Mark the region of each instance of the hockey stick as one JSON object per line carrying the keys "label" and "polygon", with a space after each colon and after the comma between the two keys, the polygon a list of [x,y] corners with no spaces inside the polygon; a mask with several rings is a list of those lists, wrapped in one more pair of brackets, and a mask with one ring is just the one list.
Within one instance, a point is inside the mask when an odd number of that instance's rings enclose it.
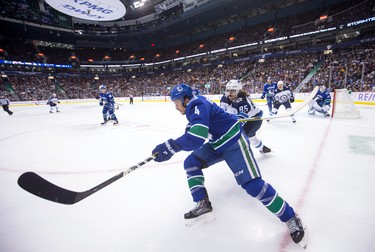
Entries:
{"label": "hockey stick", "polygon": [[33,172],[28,172],[24,173],[19,177],[18,182],[19,186],[30,193],[47,200],[62,204],[72,205],[86,198],[119,179],[135,170],[154,159],[157,155],[155,154],[139,163],[116,175],[112,177],[98,185],[86,191],[80,192],[71,191],[58,186],[48,181],[37,174]]}
{"label": "hockey stick", "polygon": [[256,117],[244,119],[241,119],[238,121],[243,122],[251,121],[264,120],[269,120],[282,118],[291,116],[292,115],[299,111],[304,107],[311,102],[317,93],[320,87],[316,86],[307,98],[303,102],[293,109],[283,114],[279,115],[272,116],[266,117]]}

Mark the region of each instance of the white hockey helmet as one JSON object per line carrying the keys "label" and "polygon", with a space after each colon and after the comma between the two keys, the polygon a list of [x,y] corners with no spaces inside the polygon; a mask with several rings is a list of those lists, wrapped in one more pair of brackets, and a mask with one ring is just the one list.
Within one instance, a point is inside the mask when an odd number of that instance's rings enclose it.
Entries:
{"label": "white hockey helmet", "polygon": [[235,90],[236,92],[236,97],[241,89],[242,91],[242,83],[238,80],[233,80],[235,79],[231,80],[226,84],[226,92],[229,92],[231,90]]}
{"label": "white hockey helmet", "polygon": [[277,88],[281,90],[281,88],[282,90],[284,86],[284,82],[280,80],[280,81],[277,82]]}
{"label": "white hockey helmet", "polygon": [[321,83],[318,85],[319,87],[320,92],[325,92],[327,88],[324,84],[325,83]]}
{"label": "white hockey helmet", "polygon": [[99,88],[99,90],[106,90],[107,89],[105,85],[100,85]]}

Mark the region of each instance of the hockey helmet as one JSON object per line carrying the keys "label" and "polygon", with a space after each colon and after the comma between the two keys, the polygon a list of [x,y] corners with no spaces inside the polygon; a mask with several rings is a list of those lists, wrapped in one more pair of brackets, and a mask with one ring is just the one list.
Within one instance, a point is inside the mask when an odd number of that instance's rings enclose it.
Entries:
{"label": "hockey helmet", "polygon": [[320,83],[318,84],[320,92],[322,92],[326,91],[326,85],[325,87],[324,83]]}
{"label": "hockey helmet", "polygon": [[183,104],[185,99],[188,98],[190,99],[194,97],[192,90],[189,86],[183,83],[181,83],[174,87],[170,93],[170,97],[172,101],[181,100],[182,104]]}
{"label": "hockey helmet", "polygon": [[106,90],[107,89],[105,85],[103,84],[99,86],[99,90]]}
{"label": "hockey helmet", "polygon": [[226,91],[227,93],[232,90],[235,90],[236,92],[236,97],[240,91],[241,89],[242,91],[242,83],[238,80],[233,80],[235,79],[231,80],[226,84]]}
{"label": "hockey helmet", "polygon": [[280,81],[277,82],[277,87],[279,90],[283,89],[284,85],[284,82],[280,80]]}

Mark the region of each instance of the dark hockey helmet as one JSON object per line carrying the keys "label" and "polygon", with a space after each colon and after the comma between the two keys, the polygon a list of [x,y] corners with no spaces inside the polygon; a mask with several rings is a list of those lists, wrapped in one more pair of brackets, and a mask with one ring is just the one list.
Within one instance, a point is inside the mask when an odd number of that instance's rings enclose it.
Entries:
{"label": "dark hockey helmet", "polygon": [[170,97],[172,101],[179,100],[181,100],[182,103],[184,103],[184,100],[187,98],[191,99],[194,96],[192,90],[188,85],[182,83],[174,87],[170,94]]}

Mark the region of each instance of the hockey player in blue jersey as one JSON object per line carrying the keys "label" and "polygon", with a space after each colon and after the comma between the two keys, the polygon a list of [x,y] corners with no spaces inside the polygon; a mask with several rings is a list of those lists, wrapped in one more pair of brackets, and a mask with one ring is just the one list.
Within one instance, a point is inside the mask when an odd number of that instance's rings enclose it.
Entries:
{"label": "hockey player in blue jersey", "polygon": [[179,84],[171,91],[170,96],[176,108],[181,114],[186,116],[189,126],[183,135],[174,140],[170,139],[156,146],[152,152],[155,157],[155,162],[161,162],[169,160],[174,154],[180,151],[192,151],[187,157],[184,162],[184,167],[187,177],[188,184],[193,201],[197,203],[195,207],[184,215],[184,219],[192,219],[197,218],[213,210],[207,191],[204,184],[205,180],[202,170],[221,161],[225,161],[231,170],[237,182],[248,194],[257,199],[274,215],[288,226],[293,241],[303,247],[307,246],[307,229],[302,224],[301,220],[295,213],[292,207],[283,199],[280,196],[272,186],[264,181],[260,173],[259,168],[251,150],[249,140],[242,128],[241,124],[235,116],[226,112],[216,104],[202,96],[194,96],[190,87],[185,84]]}
{"label": "hockey player in blue jersey", "polygon": [[100,85],[99,89],[100,91],[100,95],[99,93],[100,100],[99,105],[104,107],[103,108],[102,111],[104,122],[100,124],[105,125],[106,125],[109,120],[113,120],[114,121],[113,125],[117,125],[118,123],[118,121],[116,116],[114,113],[114,107],[115,103],[114,98],[111,92],[107,91],[107,89],[105,85]]}
{"label": "hockey player in blue jersey", "polygon": [[274,93],[277,88],[277,87],[276,83],[272,82],[272,80],[270,76],[269,78],[268,76],[267,81],[264,85],[262,94],[261,99],[262,99],[266,98],[269,111],[269,114],[272,115],[272,111],[271,113],[273,107]]}
{"label": "hockey player in blue jersey", "polygon": [[311,116],[315,114],[315,112],[322,113],[325,117],[329,117],[331,115],[327,112],[330,110],[331,104],[330,106],[331,101],[331,97],[325,85],[321,83],[320,85],[319,83],[319,89],[316,95],[309,105],[309,109],[308,112]]}
{"label": "hockey player in blue jersey", "polygon": [[[237,80],[230,80],[226,85],[226,94],[221,100],[220,105],[223,109],[229,113],[234,114],[241,119],[253,118],[257,118],[262,117],[263,111],[258,108],[252,101],[249,94],[244,90],[242,88],[242,83]],[[256,137],[256,133],[260,128],[262,124],[262,120],[255,120],[253,121],[249,121],[243,124],[244,129],[246,134],[249,138],[251,145],[258,149],[262,154],[265,153],[271,152],[271,149],[264,145],[261,140]]]}
{"label": "hockey player in blue jersey", "polygon": [[48,112],[53,113],[53,110],[55,107],[56,111],[56,112],[60,112],[58,107],[57,104],[60,103],[60,102],[57,97],[56,93],[52,94],[52,96],[48,99],[47,104],[48,105],[50,106],[50,111]]}
{"label": "hockey player in blue jersey", "polygon": [[[283,105],[287,111],[291,110],[291,103],[293,103],[295,99],[293,94],[291,90],[285,85],[283,81],[278,81],[274,96],[274,100],[273,104],[272,115],[276,115],[280,106]],[[289,116],[291,117],[293,123],[297,123],[296,122],[294,115]]]}

